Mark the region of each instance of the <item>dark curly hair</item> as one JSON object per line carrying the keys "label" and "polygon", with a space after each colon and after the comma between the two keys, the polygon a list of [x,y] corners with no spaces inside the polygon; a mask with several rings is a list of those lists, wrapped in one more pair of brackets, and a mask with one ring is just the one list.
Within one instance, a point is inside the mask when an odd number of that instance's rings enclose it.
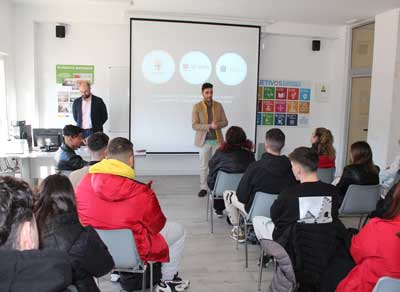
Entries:
{"label": "dark curly hair", "polygon": [[233,148],[237,147],[251,151],[253,148],[253,143],[249,140],[248,140],[244,131],[241,127],[235,126],[231,126],[227,131],[225,136],[226,140],[221,146],[219,149],[221,151],[226,151]]}
{"label": "dark curly hair", "polygon": [[33,212],[33,195],[28,183],[13,177],[6,176],[0,177],[0,247],[8,249],[17,249],[19,241],[19,228],[21,224],[28,221],[30,222],[34,219]]}

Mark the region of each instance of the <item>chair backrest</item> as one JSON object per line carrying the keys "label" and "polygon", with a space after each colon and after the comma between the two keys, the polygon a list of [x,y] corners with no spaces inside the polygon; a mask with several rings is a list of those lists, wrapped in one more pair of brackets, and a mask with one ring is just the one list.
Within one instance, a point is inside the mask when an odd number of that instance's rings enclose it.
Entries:
{"label": "chair backrest", "polygon": [[142,264],[142,262],[138,254],[132,231],[128,229],[104,230],[95,229],[99,236],[107,247],[114,261],[115,265],[115,269],[131,269],[137,267]]}
{"label": "chair backrest", "polygon": [[331,184],[334,179],[335,169],[336,168],[318,168],[317,170],[317,174],[320,181]]}
{"label": "chair backrest", "polygon": [[350,185],[346,193],[341,206],[339,210],[339,214],[343,215],[360,214],[368,214],[376,209],[376,205],[380,197],[381,187],[380,185]]}
{"label": "chair backrest", "polygon": [[384,277],[380,278],[375,286],[374,290],[371,292],[396,292],[400,291],[400,279],[396,279],[388,277]]}
{"label": "chair backrest", "polygon": [[236,191],[236,190],[241,179],[243,175],[243,173],[228,173],[221,171],[219,171],[217,175],[215,186],[213,192],[214,197],[221,197],[222,199],[223,193],[224,191],[229,190]]}
{"label": "chair backrest", "polygon": [[257,160],[260,160],[263,154],[266,152],[265,147],[265,143],[258,143],[257,150]]}
{"label": "chair backrest", "polygon": [[278,195],[276,194],[271,194],[260,192],[256,192],[255,197],[248,215],[247,219],[251,220],[256,216],[262,216],[266,217],[271,218],[270,211],[270,209],[275,200],[277,199]]}

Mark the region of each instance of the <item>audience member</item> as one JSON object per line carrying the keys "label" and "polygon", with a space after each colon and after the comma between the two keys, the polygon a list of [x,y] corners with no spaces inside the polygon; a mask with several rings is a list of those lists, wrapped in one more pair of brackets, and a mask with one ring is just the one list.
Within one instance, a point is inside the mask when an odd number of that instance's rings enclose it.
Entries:
{"label": "audience member", "polygon": [[373,218],[361,229],[359,233],[352,238],[351,243],[350,251],[356,265],[342,282],[338,286],[336,292],[368,292],[372,291],[379,278],[385,276],[396,278],[400,278],[400,240],[399,236],[400,224],[400,186],[397,186],[394,192],[392,204],[387,212],[383,216],[383,218]]}
{"label": "audience member", "polygon": [[231,237],[236,240],[238,236],[240,241],[244,241],[244,235],[243,230],[239,230],[238,225],[239,210],[244,213],[249,212],[253,202],[256,192],[263,192],[273,194],[278,194],[284,189],[297,183],[292,171],[289,159],[280,153],[285,143],[285,135],[279,128],[274,128],[266,131],[265,145],[266,151],[260,160],[251,164],[246,171],[239,184],[236,192],[227,190],[224,194],[224,200],[226,208],[230,221],[234,226],[231,232]]}
{"label": "audience member", "polygon": [[346,193],[349,186],[353,184],[358,185],[374,185],[379,184],[379,167],[373,164],[373,156],[372,151],[368,143],[363,141],[359,141],[352,144],[350,150],[350,164],[345,167],[342,175],[337,185],[339,192],[340,198],[340,202],[342,201]]}
{"label": "audience member", "polygon": [[[254,154],[252,151],[253,145],[251,141],[247,139],[246,135],[242,128],[235,126],[230,127],[226,133],[225,142],[219,147],[209,163],[209,173],[207,182],[210,190],[214,189],[216,179],[219,171],[222,171],[228,173],[244,173],[250,164],[255,161]],[[223,199],[214,199],[214,208],[218,216],[222,216],[225,207]]]}
{"label": "audience member", "polygon": [[39,244],[37,227],[33,211],[33,202],[32,193],[27,183],[11,177],[4,177],[0,176],[0,276],[0,291],[24,292],[29,291],[51,292],[62,291],[71,283],[71,267],[68,257],[64,252],[49,250],[43,251],[37,249]]}
{"label": "audience member", "polygon": [[[339,233],[344,232],[345,228],[338,218],[339,201],[338,203],[338,191],[335,186],[319,181],[317,174],[318,162],[318,154],[313,148],[299,147],[289,155],[295,177],[299,180],[300,184],[288,188],[282,191],[271,207],[271,218],[261,217],[256,217],[252,220],[257,239],[272,239],[282,245],[290,256],[297,280],[300,284],[300,291],[319,291],[324,274],[336,252],[338,246],[337,239]],[[324,281],[332,281],[328,279]]]}
{"label": "audience member", "polygon": [[333,144],[334,140],[331,131],[325,128],[320,127],[315,129],[312,135],[311,139],[312,147],[319,155],[319,159],[318,168],[335,168],[335,159],[336,153]]}
{"label": "audience member", "polygon": [[101,132],[98,132],[91,135],[87,138],[87,146],[89,150],[90,154],[91,160],[88,165],[80,169],[73,171],[69,176],[69,178],[74,188],[75,188],[81,180],[88,172],[89,167],[94,164],[100,161],[106,157],[106,151],[109,140],[109,137],[105,134]]}
{"label": "audience member", "polygon": [[106,247],[96,232],[92,227],[83,227],[79,222],[75,204],[75,196],[73,188],[67,177],[59,174],[49,175],[41,184],[37,200],[35,202],[35,216],[37,220],[40,242],[40,248],[45,250],[54,249],[64,251],[68,253],[72,265],[73,275],[73,284],[77,287],[80,292],[100,292],[94,280],[110,272],[114,265],[113,260]]}
{"label": "audience member", "polygon": [[155,291],[182,291],[189,286],[189,281],[182,280],[178,275],[178,269],[183,253],[186,232],[181,224],[170,222],[166,223],[166,219],[162,211],[154,191],[150,188],[150,184],[144,184],[135,180],[133,143],[124,138],[114,138],[108,143],[107,158],[89,168],[89,172],[78,185],[76,191],[77,208],[80,220],[82,224],[101,229],[120,229],[127,228],[132,230],[139,255],[143,261],[151,261],[162,262],[162,278]]}
{"label": "audience member", "polygon": [[57,166],[58,171],[71,171],[79,169],[89,164],[80,156],[75,153],[75,150],[79,149],[81,145],[83,140],[82,133],[82,129],[76,126],[72,125],[66,125],[63,129],[63,133],[64,141],[58,152],[56,156]]}

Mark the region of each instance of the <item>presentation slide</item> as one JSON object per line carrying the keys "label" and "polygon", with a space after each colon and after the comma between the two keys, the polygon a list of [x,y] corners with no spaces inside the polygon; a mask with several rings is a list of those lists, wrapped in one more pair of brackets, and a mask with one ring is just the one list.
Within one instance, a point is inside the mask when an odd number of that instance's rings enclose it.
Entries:
{"label": "presentation slide", "polygon": [[223,133],[231,126],[235,125],[243,128],[250,139],[255,143],[258,76],[260,27],[256,26],[249,26],[139,19],[131,19],[131,116],[130,135],[136,149],[144,149],[149,153],[185,153],[198,152],[199,150],[194,144],[194,132],[191,119],[193,106],[202,100],[201,87],[205,81],[214,84],[214,100],[223,104],[229,123]]}

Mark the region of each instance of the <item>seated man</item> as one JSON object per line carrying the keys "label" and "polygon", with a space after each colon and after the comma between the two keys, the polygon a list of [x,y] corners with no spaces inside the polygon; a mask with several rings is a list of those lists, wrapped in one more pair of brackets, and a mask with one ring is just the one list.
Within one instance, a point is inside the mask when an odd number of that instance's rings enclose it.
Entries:
{"label": "seated man", "polygon": [[[317,171],[319,158],[317,153],[313,148],[299,147],[292,152],[289,156],[294,174],[301,184],[290,187],[281,192],[271,208],[271,218],[261,217],[253,217],[253,226],[258,239],[272,239],[282,245],[290,256],[297,280],[300,284],[300,291],[320,291],[321,285],[330,286],[336,286],[329,283],[337,282],[336,276],[331,272],[327,274],[327,270],[335,270],[330,267],[340,262],[346,262],[346,252],[344,251],[343,236],[347,231],[338,218],[339,200],[339,192],[336,187],[318,180]],[[337,258],[341,260],[335,262],[331,260]]]}
{"label": "seated man", "polygon": [[79,217],[82,224],[91,226],[98,229],[132,229],[138,252],[142,260],[162,262],[162,278],[155,291],[182,291],[189,286],[189,281],[184,281],[178,277],[178,268],[182,257],[186,233],[182,225],[171,222],[167,223],[156,196],[149,184],[144,184],[135,180],[133,143],[124,138],[115,138],[110,141],[107,151],[107,158],[89,168],[89,172],[76,187],[76,200]]}
{"label": "seated man", "polygon": [[39,245],[38,232],[35,219],[33,213],[32,193],[27,183],[11,177],[0,177],[0,276],[0,291],[10,291],[17,292],[36,291],[47,292],[62,291],[72,282],[72,274],[70,262],[67,254],[59,251],[47,250],[37,250]]}
{"label": "seated man", "polygon": [[76,126],[72,125],[66,125],[63,129],[63,133],[64,141],[58,152],[56,156],[57,166],[58,171],[73,171],[81,168],[89,164],[80,156],[75,153],[75,150],[80,148],[83,140],[82,129]]}
{"label": "seated man", "polygon": [[253,222],[254,229],[258,239],[272,239],[284,244],[286,240],[282,240],[282,236],[288,235],[286,231],[296,223],[328,223],[338,219],[338,211],[339,207],[338,194],[338,190],[335,186],[319,181],[317,174],[318,162],[319,160],[317,152],[311,148],[303,147],[298,147],[289,156],[292,165],[292,169],[295,176],[301,183],[286,189],[279,194],[278,198],[271,207],[271,218],[261,217],[254,217]]}
{"label": "seated man", "polygon": [[239,184],[236,193],[228,190],[224,194],[224,199],[226,208],[231,224],[234,226],[231,232],[231,237],[236,240],[239,235],[239,241],[243,242],[245,237],[243,231],[238,229],[238,224],[239,210],[245,213],[250,211],[256,192],[263,192],[273,194],[278,194],[284,189],[297,183],[292,171],[289,159],[280,153],[285,143],[285,135],[279,128],[274,128],[266,131],[265,145],[266,151],[260,160],[251,164],[246,171]]}
{"label": "seated man", "polygon": [[81,180],[88,172],[90,166],[95,164],[105,158],[106,154],[107,146],[109,141],[109,137],[105,134],[101,132],[97,132],[89,136],[87,140],[87,144],[89,151],[91,159],[88,165],[80,169],[74,171],[68,176],[74,188],[75,189],[78,184]]}

